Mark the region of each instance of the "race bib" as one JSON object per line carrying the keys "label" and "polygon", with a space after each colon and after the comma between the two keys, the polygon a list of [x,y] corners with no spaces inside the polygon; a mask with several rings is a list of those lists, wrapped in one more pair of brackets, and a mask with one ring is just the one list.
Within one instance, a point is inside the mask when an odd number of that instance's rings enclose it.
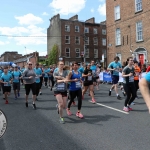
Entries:
{"label": "race bib", "polygon": [[5,86],[9,86],[9,83],[7,82],[3,85]]}
{"label": "race bib", "polygon": [[81,88],[81,83],[82,82],[78,81],[76,83],[76,88]]}
{"label": "race bib", "polygon": [[130,76],[129,78],[129,82],[134,82],[134,76]]}
{"label": "race bib", "polygon": [[18,77],[14,77],[15,80],[18,80],[20,78]]}
{"label": "race bib", "polygon": [[139,72],[135,72],[135,76],[139,76]]}
{"label": "race bib", "polygon": [[40,78],[36,76],[35,79],[38,80]]}
{"label": "race bib", "polygon": [[58,92],[60,89],[60,91],[65,90],[65,83],[59,83],[58,82],[57,87]]}
{"label": "race bib", "polygon": [[91,81],[92,80],[92,76],[88,76],[88,81]]}
{"label": "race bib", "polygon": [[49,74],[45,73],[45,77],[48,77],[48,75]]}

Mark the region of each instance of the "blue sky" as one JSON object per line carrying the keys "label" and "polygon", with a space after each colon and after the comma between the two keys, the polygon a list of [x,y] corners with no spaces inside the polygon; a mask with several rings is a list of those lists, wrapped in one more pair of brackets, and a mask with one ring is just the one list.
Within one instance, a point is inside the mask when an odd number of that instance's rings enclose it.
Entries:
{"label": "blue sky", "polygon": [[[1,2],[0,17],[0,55],[6,51],[18,51],[18,53],[23,54],[30,53],[35,51],[39,51],[40,56],[46,55],[47,53],[47,37],[46,39],[47,32],[47,28],[48,28],[50,24],[49,20],[50,18],[58,13],[60,14],[61,18],[65,19],[69,19],[72,15],[78,14],[79,20],[86,20],[92,17],[95,17],[96,22],[98,23],[105,20],[106,19],[106,15],[105,0],[28,0],[24,1],[20,0],[3,0],[3,2]],[[19,36],[43,36],[39,38],[33,37],[17,37]],[[10,36],[5,36],[5,35],[9,35]]]}

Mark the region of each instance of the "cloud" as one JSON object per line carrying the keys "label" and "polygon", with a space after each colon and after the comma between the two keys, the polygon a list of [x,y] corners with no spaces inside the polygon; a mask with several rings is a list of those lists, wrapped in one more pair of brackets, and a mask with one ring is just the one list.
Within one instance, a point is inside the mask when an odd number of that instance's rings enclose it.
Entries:
{"label": "cloud", "polygon": [[4,45],[9,44],[9,41],[3,42],[4,41],[0,41],[0,45]]}
{"label": "cloud", "polygon": [[43,16],[47,16],[50,15],[46,12],[43,12],[42,14]]}
{"label": "cloud", "polygon": [[[46,36],[47,38],[46,29],[44,28],[38,27],[34,25],[30,25],[25,28],[26,27],[12,27],[14,28],[6,27],[0,27],[0,34],[5,35],[11,35],[12,37],[7,36],[9,40],[15,40],[16,44],[19,45],[29,45],[33,44],[35,45],[46,44]],[[28,36],[26,35],[31,36],[36,36],[34,37],[22,37],[24,36]],[[43,36],[41,37],[35,37],[37,36]],[[20,36],[18,37],[13,37],[15,36]],[[2,42],[1,45],[3,44]]]}
{"label": "cloud", "polygon": [[92,8],[91,11],[93,14],[95,10]]}
{"label": "cloud", "polygon": [[18,20],[19,20],[19,24],[22,25],[33,25],[43,23],[43,22],[42,18],[32,15],[34,14],[28,13],[30,14],[27,14],[23,16],[18,16],[20,17],[15,16],[15,19]]}
{"label": "cloud", "polygon": [[49,5],[49,7],[52,7],[55,15],[57,13],[64,15],[67,15],[71,13],[77,13],[81,11],[85,6],[86,0],[52,0],[52,1]]}
{"label": "cloud", "polygon": [[99,5],[98,11],[100,14],[101,15],[107,16],[106,15],[106,3]]}
{"label": "cloud", "polygon": [[101,2],[105,2],[105,0],[98,0]]}

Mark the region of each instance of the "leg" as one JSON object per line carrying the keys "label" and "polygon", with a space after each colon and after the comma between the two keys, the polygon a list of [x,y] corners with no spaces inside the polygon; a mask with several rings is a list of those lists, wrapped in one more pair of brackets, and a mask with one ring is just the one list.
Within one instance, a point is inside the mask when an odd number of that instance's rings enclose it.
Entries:
{"label": "leg", "polygon": [[136,91],[135,86],[136,85],[132,84],[130,89],[131,93],[131,95],[132,95],[128,104],[128,105],[132,105],[131,104],[134,100],[136,96]]}
{"label": "leg", "polygon": [[126,108],[129,103],[131,96],[130,86],[126,84],[123,84],[124,89],[126,93],[126,97],[124,105]]}

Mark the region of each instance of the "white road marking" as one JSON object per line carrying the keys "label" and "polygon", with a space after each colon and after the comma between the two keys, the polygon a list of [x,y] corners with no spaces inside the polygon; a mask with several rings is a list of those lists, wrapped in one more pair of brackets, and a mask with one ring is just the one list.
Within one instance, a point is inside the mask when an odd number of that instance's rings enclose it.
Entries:
{"label": "white road marking", "polygon": [[[129,113],[115,108],[105,105],[104,105],[100,103],[95,103],[98,105],[111,109],[125,114],[129,114]],[[90,102],[92,103],[93,102],[89,101]]]}

